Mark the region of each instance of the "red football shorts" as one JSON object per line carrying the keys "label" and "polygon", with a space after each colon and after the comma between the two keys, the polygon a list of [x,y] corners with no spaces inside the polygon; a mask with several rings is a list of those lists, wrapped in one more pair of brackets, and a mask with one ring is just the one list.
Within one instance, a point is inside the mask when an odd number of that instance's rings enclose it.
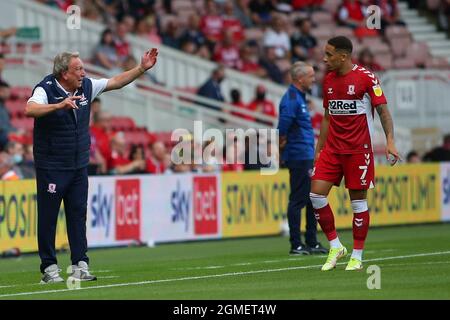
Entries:
{"label": "red football shorts", "polygon": [[375,174],[373,153],[371,152],[355,154],[336,154],[323,149],[320,154],[318,159],[315,164],[312,175],[312,180],[322,180],[331,182],[337,186],[339,186],[343,176],[345,180],[345,185],[347,189],[358,190],[366,190],[374,187],[374,178]]}

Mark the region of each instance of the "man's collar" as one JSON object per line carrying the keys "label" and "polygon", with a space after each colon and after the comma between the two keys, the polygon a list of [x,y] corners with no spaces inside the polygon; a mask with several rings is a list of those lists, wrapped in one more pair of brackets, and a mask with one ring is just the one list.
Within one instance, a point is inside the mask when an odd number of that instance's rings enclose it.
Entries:
{"label": "man's collar", "polygon": [[75,94],[78,90],[77,88],[73,94],[69,92],[66,90],[65,89],[58,81],[55,77],[55,79],[56,85],[68,96],[75,95]]}

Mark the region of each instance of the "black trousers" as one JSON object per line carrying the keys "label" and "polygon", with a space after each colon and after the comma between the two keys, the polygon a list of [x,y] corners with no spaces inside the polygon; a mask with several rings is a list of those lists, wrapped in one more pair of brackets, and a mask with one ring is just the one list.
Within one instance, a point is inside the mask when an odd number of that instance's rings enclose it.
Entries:
{"label": "black trousers", "polygon": [[55,245],[56,230],[57,220],[61,203],[63,200],[65,210],[67,231],[71,255],[72,264],[75,265],[80,261],[90,262],[87,255],[86,219],[87,215],[88,180],[87,167],[82,169],[63,171],[55,171],[36,168],[37,195],[38,215],[38,243],[39,253],[41,260],[40,270],[43,274],[45,268],[53,264],[57,264]]}
{"label": "black trousers", "polygon": [[302,244],[300,227],[301,225],[301,210],[306,206],[306,224],[305,241],[308,246],[315,246],[317,243],[317,220],[315,219],[314,212],[309,195],[311,187],[310,170],[312,170],[313,164],[313,160],[301,161],[300,165],[293,167],[289,166],[290,186],[291,190],[290,191],[288,209],[288,221],[289,227],[291,248],[294,249]]}

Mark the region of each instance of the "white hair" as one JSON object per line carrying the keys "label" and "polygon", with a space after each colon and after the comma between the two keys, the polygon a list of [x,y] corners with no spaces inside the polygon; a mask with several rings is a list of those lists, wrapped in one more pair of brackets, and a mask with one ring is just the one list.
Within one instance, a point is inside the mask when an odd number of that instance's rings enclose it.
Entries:
{"label": "white hair", "polygon": [[80,53],[76,52],[63,52],[59,54],[54,58],[53,74],[56,78],[60,78],[62,73],[68,70],[69,64],[72,58],[78,58]]}
{"label": "white hair", "polygon": [[292,80],[297,80],[303,76],[305,76],[309,71],[312,66],[304,62],[300,61],[296,62],[291,66],[290,73]]}

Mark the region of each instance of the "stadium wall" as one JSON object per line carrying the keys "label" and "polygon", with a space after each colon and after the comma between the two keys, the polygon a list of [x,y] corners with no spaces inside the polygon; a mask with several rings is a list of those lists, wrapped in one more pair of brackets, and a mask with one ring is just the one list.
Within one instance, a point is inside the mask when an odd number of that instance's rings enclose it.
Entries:
{"label": "stadium wall", "polygon": [[[89,247],[116,246],[143,243],[150,245],[157,243],[281,234],[286,224],[286,214],[289,192],[289,178],[287,170],[281,170],[276,176],[261,176],[258,171],[237,173],[160,175],[140,175],[105,177],[90,177],[89,182],[88,213],[87,228]],[[369,204],[371,212],[371,225],[378,226],[450,221],[450,163],[434,164],[405,165],[395,167],[377,166],[376,189],[369,192]],[[17,247],[23,252],[37,252],[36,232],[37,223],[36,185],[34,179],[24,181],[0,182],[0,252]],[[352,213],[349,199],[344,184],[333,189],[329,199],[335,214],[337,228],[347,228],[351,225]],[[59,250],[68,246],[63,206],[59,214],[56,245]]]}

